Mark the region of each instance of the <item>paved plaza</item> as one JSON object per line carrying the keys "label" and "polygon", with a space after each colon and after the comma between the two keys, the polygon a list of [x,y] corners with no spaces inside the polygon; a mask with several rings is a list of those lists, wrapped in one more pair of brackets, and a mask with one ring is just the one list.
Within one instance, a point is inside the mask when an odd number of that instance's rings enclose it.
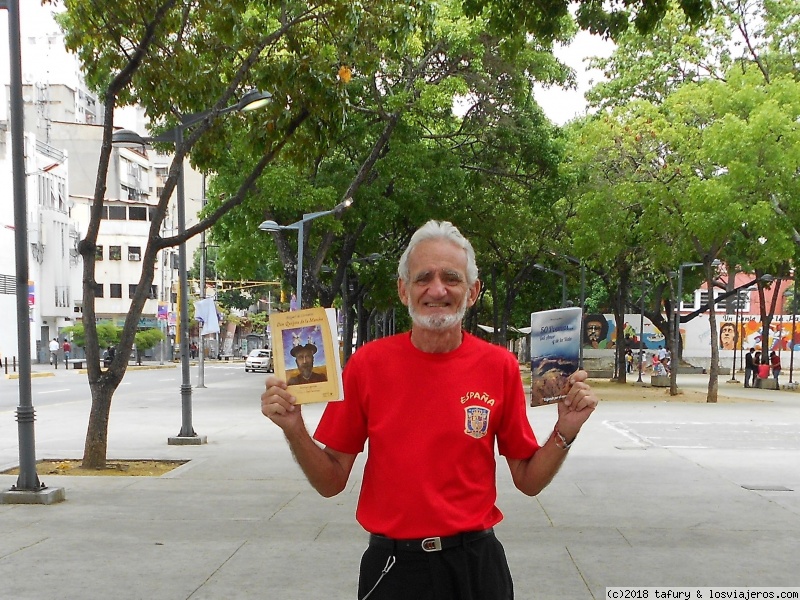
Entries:
{"label": "paved plaza", "polygon": [[[194,391],[194,427],[209,443],[201,446],[169,446],[166,439],[177,434],[181,417],[177,386],[140,398],[130,392],[113,402],[108,458],[189,459],[186,464],[160,478],[39,476],[46,485],[64,487],[67,501],[52,505],[0,505],[0,597],[18,600],[108,599],[178,600],[183,599],[355,599],[358,564],[368,538],[353,518],[363,463],[357,462],[350,487],[338,497],[323,500],[310,488],[292,459],[280,431],[260,415],[258,396],[263,375],[244,375],[242,367],[230,365],[228,379]],[[496,529],[508,555],[519,600],[602,599],[608,586],[674,586],[767,587],[800,586],[797,549],[800,529],[800,393],[749,389],[720,384],[721,392],[752,400],[738,403],[604,402],[581,433],[557,479],[537,498],[527,498],[514,489],[504,461],[499,464],[499,505],[506,518]],[[36,440],[37,458],[77,458],[82,454],[89,399],[37,407]],[[0,470],[17,464],[17,433],[13,410],[0,410]],[[555,406],[528,409],[536,433],[545,438],[555,421]],[[680,375],[680,387],[703,389],[707,376]],[[321,414],[320,405],[303,408],[312,429]],[[10,489],[17,477],[0,474],[0,489]],[[0,394],[17,393],[14,384],[0,380]],[[58,370],[57,378],[79,377],[77,372]]]}

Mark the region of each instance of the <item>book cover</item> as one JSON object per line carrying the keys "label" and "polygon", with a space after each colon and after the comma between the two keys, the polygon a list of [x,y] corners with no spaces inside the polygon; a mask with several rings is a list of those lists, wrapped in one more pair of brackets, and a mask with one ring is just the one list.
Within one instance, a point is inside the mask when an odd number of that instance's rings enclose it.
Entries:
{"label": "book cover", "polygon": [[565,398],[569,388],[568,380],[570,375],[579,369],[580,357],[581,329],[582,309],[578,306],[537,312],[531,314],[530,352],[531,356],[531,406],[540,406],[555,403]]}
{"label": "book cover", "polygon": [[337,326],[335,309],[313,308],[283,313],[273,313],[270,317],[275,375],[286,382],[299,404],[342,400],[344,398]]}

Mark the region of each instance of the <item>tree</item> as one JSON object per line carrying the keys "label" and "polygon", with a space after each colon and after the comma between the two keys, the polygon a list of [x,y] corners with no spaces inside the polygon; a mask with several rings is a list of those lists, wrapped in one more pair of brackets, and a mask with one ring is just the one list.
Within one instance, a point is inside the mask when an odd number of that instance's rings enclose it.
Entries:
{"label": "tree", "polygon": [[162,341],[166,339],[166,337],[162,331],[158,329],[146,329],[137,332],[135,336],[135,343],[137,352],[136,359],[137,363],[141,365],[141,352],[153,348]]}
{"label": "tree", "polygon": [[[564,1],[556,2],[510,2],[506,0],[464,0],[465,11],[469,16],[484,15],[492,27],[503,32],[523,30],[541,37],[555,37],[563,30],[566,22],[571,22],[569,8],[572,3]],[[639,33],[648,33],[661,21],[669,5],[665,2],[649,0],[632,1],[619,4],[609,4],[594,0],[577,0],[576,21],[580,27],[607,37],[615,38],[627,31],[632,24]],[[712,4],[709,0],[680,0],[679,5],[686,17],[693,22],[702,22],[711,14]]]}
{"label": "tree", "polygon": [[[105,0],[91,3],[67,0],[62,18],[67,47],[77,53],[83,63],[88,83],[102,94],[106,114],[95,192],[87,232],[78,249],[84,260],[84,324],[86,328],[88,375],[92,401],[83,460],[84,467],[100,467],[105,463],[108,419],[113,393],[123,378],[141,312],[153,279],[155,257],[161,249],[175,245],[204,230],[229,211],[244,202],[262,170],[270,164],[315,112],[330,119],[342,113],[344,97],[338,80],[339,64],[362,58],[367,60],[374,44],[381,44],[383,24],[413,7],[398,9],[389,2],[374,2],[368,7],[355,7],[335,1],[318,5],[290,3],[274,7],[244,0],[227,3],[130,0],[111,3]],[[149,242],[143,256],[141,278],[119,341],[120,350],[107,371],[100,371],[94,303],[95,248],[105,193],[105,182],[110,158],[114,107],[137,102],[146,109],[156,133],[178,126],[182,115],[213,109],[185,134],[183,143],[174,148],[174,159],[161,197],[152,217]],[[161,238],[160,228],[184,158],[190,152],[199,169],[209,170],[225,156],[232,139],[251,139],[251,151],[246,169],[240,165],[240,176],[216,211],[178,237]],[[253,129],[254,117],[217,119],[221,110],[231,104],[242,89],[267,84],[275,99],[266,117],[271,126]],[[408,32],[401,27],[392,31],[393,40],[399,40]]]}
{"label": "tree", "polygon": [[[120,335],[120,328],[109,322],[103,322],[96,326],[98,350],[98,355],[101,348],[105,348],[118,343]],[[81,322],[74,325],[64,328],[64,332],[71,335],[74,344],[80,347],[86,348],[87,341],[84,326]]]}
{"label": "tree", "polygon": [[[445,218],[456,222],[480,248],[503,257],[487,259],[505,266],[513,277],[521,272],[521,282],[530,272],[537,245],[520,231],[498,232],[497,221],[520,222],[540,231],[553,231],[564,216],[554,208],[561,140],[530,97],[530,74],[550,79],[565,75],[546,49],[534,41],[489,37],[480,23],[467,22],[452,6],[449,13],[438,15],[435,28],[419,28],[420,43],[386,53],[374,72],[353,77],[350,104],[357,108],[340,129],[325,130],[313,152],[272,165],[263,178],[263,186],[248,209],[227,215],[214,229],[213,240],[220,245],[225,269],[239,277],[254,276],[253,248],[263,258],[260,265],[271,265],[270,275],[283,276],[289,286],[296,277],[296,232],[276,232],[267,237],[254,226],[265,218],[284,224],[298,220],[302,213],[331,207],[336,200],[357,190],[356,203],[337,222],[329,216],[306,228],[304,298],[328,306],[340,291],[350,261],[375,253],[384,256],[374,270],[391,273],[382,266],[396,260],[416,227],[427,218]],[[370,301],[383,308],[391,306],[396,295],[390,275],[378,285],[370,287]],[[246,159],[247,149],[235,146],[230,163],[231,173]],[[466,97],[464,116],[453,115],[453,102]],[[337,256],[332,277],[321,269],[330,256]],[[347,305],[354,306],[366,288],[357,285]],[[230,176],[226,168],[212,184],[214,191]],[[512,288],[504,315],[514,303]]]}

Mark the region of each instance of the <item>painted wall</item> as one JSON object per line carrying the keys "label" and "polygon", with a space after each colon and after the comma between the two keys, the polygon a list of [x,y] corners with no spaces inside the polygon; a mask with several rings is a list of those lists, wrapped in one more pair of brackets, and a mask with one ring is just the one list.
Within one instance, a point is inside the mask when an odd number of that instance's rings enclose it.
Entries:
{"label": "painted wall", "polygon": [[[734,315],[716,315],[717,327],[717,338],[715,342],[720,350],[720,359],[733,359],[734,346],[737,351],[752,348],[762,350],[762,325],[760,317],[752,315],[746,315],[737,322]],[[702,315],[689,322],[681,325],[680,332],[683,343],[683,356],[692,363],[691,359],[710,360],[711,350],[710,322],[707,315]],[[792,350],[800,351],[800,317],[793,327],[792,315],[774,315],[770,327],[769,350],[781,352]],[[622,337],[629,335],[634,348],[639,347],[640,336],[648,350],[656,350],[660,344],[666,346],[663,334],[657,330],[650,320],[645,317],[643,329],[640,333],[640,314],[626,314]],[[591,319],[601,316],[605,319],[607,330],[597,349],[610,352],[615,346],[618,338],[613,315],[586,315],[585,324],[589,323]],[[585,342],[583,347],[590,350],[593,346]]]}

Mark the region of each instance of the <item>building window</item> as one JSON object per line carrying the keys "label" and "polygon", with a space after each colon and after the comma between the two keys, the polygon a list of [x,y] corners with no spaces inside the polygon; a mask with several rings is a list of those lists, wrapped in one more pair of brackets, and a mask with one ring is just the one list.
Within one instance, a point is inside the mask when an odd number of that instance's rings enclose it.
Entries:
{"label": "building window", "polygon": [[122,253],[121,246],[109,246],[109,260],[121,260]]}
{"label": "building window", "polygon": [[137,288],[137,284],[129,284],[129,299],[133,299],[136,293]]}
{"label": "building window", "polygon": [[98,282],[95,286],[95,294],[94,294],[96,298],[103,298],[104,296],[104,284]]}
{"label": "building window", "polygon": [[103,245],[97,245],[95,249],[95,260],[98,261],[102,261],[103,259],[103,252],[104,248]]}
{"label": "building window", "polygon": [[113,284],[109,284],[110,288],[110,298],[122,298],[122,284],[115,284],[111,283]]}
{"label": "building window", "polygon": [[137,246],[128,246],[128,261],[141,261],[141,247]]}
{"label": "building window", "polygon": [[[708,291],[700,291],[699,296],[700,302],[700,306],[704,306],[708,304],[709,300],[709,295]],[[715,311],[725,311],[726,307],[726,301],[722,300],[715,303]],[[723,293],[721,292],[715,292],[714,296],[715,300]],[[734,304],[736,301],[734,298]]]}
{"label": "building window", "polygon": [[146,221],[148,216],[147,211],[147,207],[129,207],[128,211],[129,215],[129,220]]}
{"label": "building window", "polygon": [[127,211],[125,206],[109,206],[108,217],[109,220],[127,220]]}

